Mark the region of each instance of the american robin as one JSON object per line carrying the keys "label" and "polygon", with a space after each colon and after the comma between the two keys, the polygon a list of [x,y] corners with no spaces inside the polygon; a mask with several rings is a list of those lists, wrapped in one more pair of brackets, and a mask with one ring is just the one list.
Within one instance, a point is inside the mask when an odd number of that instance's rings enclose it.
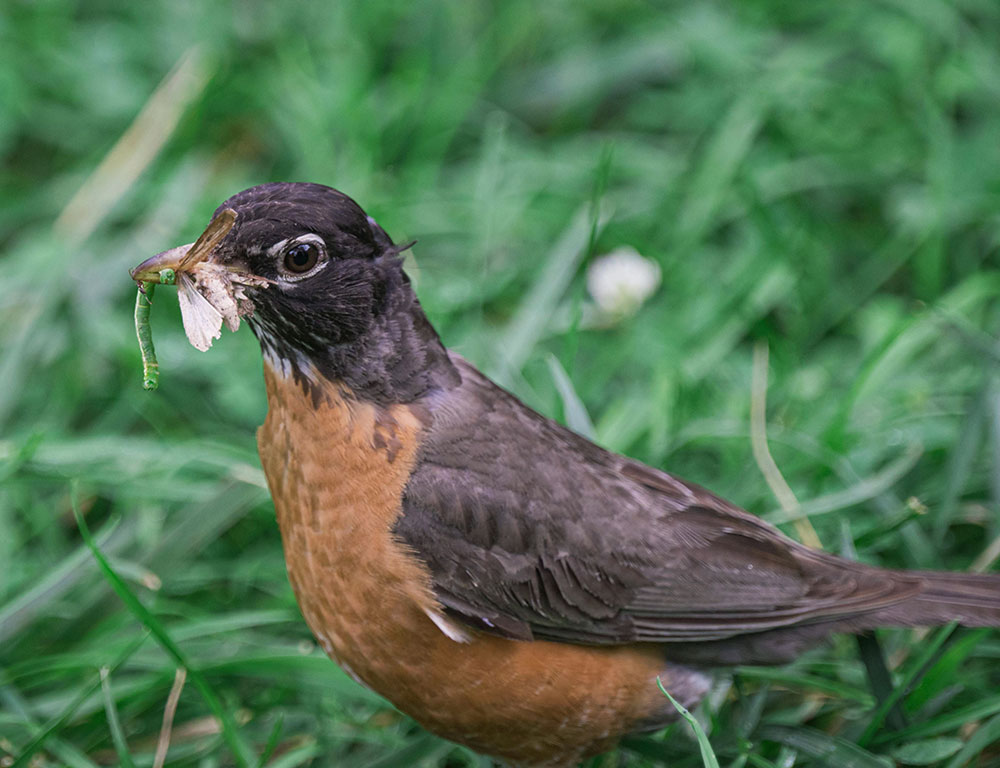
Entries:
{"label": "american robin", "polygon": [[657,729],[676,717],[675,709],[656,687],[657,676],[677,700],[690,707],[705,695],[711,666],[784,663],[833,632],[960,622],[970,626],[1000,626],[1000,576],[876,569],[802,546],[777,529],[697,485],[608,451],[535,412],[441,344],[402,268],[401,248],[350,197],[317,184],[275,183],[250,188],[229,199],[216,212],[211,248],[189,264],[190,246],[163,252],[133,270],[133,278],[154,280],[165,266],[188,273],[204,298],[230,320],[245,315],[262,348],[269,413],[258,433],[259,452],[276,509],[289,576],[305,619],[325,651],[348,672],[437,734],[521,766],[565,766],[609,748],[625,733]]}

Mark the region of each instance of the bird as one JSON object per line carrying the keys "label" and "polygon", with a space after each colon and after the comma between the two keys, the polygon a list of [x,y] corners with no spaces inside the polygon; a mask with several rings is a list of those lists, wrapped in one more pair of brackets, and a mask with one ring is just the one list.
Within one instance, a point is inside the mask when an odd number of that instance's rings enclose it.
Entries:
{"label": "bird", "polygon": [[[957,623],[980,627],[1000,625],[1000,575],[882,569],[805,547],[775,527],[694,483],[607,450],[533,410],[441,342],[402,267],[404,250],[350,196],[313,183],[267,183],[239,192],[219,206],[201,243],[159,253],[130,272],[134,279],[156,281],[161,269],[186,271],[207,302],[247,321],[261,346],[268,413],[256,437],[282,540],[288,576],[306,623],[325,652],[358,682],[376,691],[431,732],[515,766],[560,768],[611,749],[623,735],[659,730],[678,717],[657,681],[684,707],[694,707],[709,691],[714,667],[785,664],[832,633]],[[227,280],[201,280],[200,268]]]}

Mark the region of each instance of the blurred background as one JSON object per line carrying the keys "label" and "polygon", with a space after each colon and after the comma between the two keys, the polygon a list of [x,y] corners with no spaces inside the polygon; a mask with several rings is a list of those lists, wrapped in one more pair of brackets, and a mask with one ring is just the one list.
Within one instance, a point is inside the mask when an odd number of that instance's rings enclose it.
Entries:
{"label": "blurred background", "polygon": [[[7,0],[0,9],[0,693],[1,765],[163,765],[156,753],[168,698],[176,703],[166,765],[489,766],[489,761],[433,737],[346,677],[317,650],[294,604],[253,438],[266,410],[257,345],[248,330],[225,335],[207,355],[187,345],[172,289],[160,289],[152,315],[163,378],[157,393],[143,391],[127,269],[153,253],[196,238],[219,201],[248,186],[274,180],[321,182],[349,193],[399,241],[417,240],[409,265],[425,308],[446,341],[536,408],[607,446],[696,481],[832,551],[891,566],[989,569],[1000,552],[1000,9],[993,0],[796,2],[522,1],[133,3]],[[841,638],[787,668],[737,670],[698,712],[723,766],[998,765],[1000,730],[1000,638],[994,631],[881,634],[897,707],[877,706],[852,638]],[[687,725],[631,743],[596,766],[701,765]],[[103,574],[73,518],[73,497],[111,568]]]}

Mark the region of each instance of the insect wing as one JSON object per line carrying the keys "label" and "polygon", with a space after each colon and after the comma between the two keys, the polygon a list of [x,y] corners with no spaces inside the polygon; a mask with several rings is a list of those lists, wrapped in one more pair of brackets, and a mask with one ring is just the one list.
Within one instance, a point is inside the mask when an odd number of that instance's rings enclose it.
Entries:
{"label": "insect wing", "polygon": [[227,207],[213,219],[180,261],[175,271],[179,273],[205,259],[211,252],[226,236],[233,227],[237,217],[236,211]]}
{"label": "insect wing", "polygon": [[211,346],[213,340],[221,337],[222,315],[197,289],[194,280],[184,273],[178,273],[178,299],[186,334],[191,344],[201,351],[207,351]]}

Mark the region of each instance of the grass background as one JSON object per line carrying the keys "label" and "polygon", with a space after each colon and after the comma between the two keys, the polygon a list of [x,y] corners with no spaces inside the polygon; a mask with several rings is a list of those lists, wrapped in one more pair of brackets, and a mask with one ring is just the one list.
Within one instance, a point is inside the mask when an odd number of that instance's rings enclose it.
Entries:
{"label": "grass background", "polygon": [[[3,765],[151,765],[178,653],[192,670],[179,698],[168,765],[214,766],[264,760],[268,765],[487,766],[489,762],[429,735],[343,675],[313,644],[287,584],[276,527],[255,452],[254,430],[266,414],[259,355],[249,331],[226,336],[204,357],[186,344],[171,290],[160,291],[152,320],[164,375],[158,393],[142,391],[127,268],[152,253],[195,238],[218,202],[244,187],[270,180],[316,180],[351,193],[399,241],[413,238],[420,297],[445,340],[540,410],[586,430],[585,409],[600,443],[700,483],[773,520],[788,520],[753,461],[749,419],[754,346],[769,346],[768,433],[772,454],[826,548],[890,566],[962,569],[995,561],[1000,533],[1000,6],[991,0],[701,3],[565,0],[547,2],[133,3],[10,0],[0,14],[0,753]],[[994,631],[956,632],[935,656],[937,636],[890,630],[881,635],[905,723],[883,726],[852,639],[842,637],[787,668],[742,670],[699,711],[723,766],[998,765],[1000,756],[1000,639]],[[636,316],[595,328],[582,275],[590,257],[628,244],[661,263],[664,285]],[[700,765],[698,746],[683,724],[605,758],[604,766]],[[82,512],[115,577],[103,576],[71,513],[74,481]]]}

